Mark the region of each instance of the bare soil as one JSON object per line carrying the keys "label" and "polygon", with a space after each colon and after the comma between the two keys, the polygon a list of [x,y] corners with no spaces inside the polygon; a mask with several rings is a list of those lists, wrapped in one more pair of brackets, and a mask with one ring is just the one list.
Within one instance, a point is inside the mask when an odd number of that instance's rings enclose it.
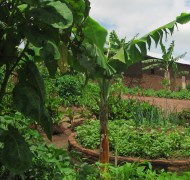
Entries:
{"label": "bare soil", "polygon": [[183,110],[190,110],[190,100],[184,100],[174,99],[170,99],[154,97],[137,96],[127,95],[123,96],[124,99],[129,99],[127,98],[136,99],[143,101],[149,102],[151,104],[161,108],[166,111],[169,112],[177,112],[175,111],[179,112]]}
{"label": "bare soil", "polygon": [[69,123],[65,122],[64,122],[60,125],[61,127],[59,128],[63,131],[60,133],[58,133],[54,135],[53,134],[52,141],[49,141],[45,134],[43,133],[42,135],[44,139],[47,143],[48,144],[52,144],[56,146],[57,148],[61,148],[68,149],[68,138],[72,132],[70,128],[68,127],[70,126]]}

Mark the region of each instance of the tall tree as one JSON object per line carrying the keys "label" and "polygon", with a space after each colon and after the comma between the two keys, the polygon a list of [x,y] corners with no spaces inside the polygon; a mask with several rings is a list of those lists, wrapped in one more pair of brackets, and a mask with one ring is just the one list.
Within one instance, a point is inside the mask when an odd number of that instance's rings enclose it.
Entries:
{"label": "tall tree", "polygon": [[[150,47],[153,40],[157,45],[163,39],[164,35],[168,35],[169,31],[172,35],[175,26],[179,23],[180,24],[184,24],[190,21],[190,14],[183,13],[173,21],[155,30],[140,38],[135,37],[128,42],[125,41],[125,39],[120,40],[114,32],[111,33],[109,39],[106,54],[104,52],[104,48],[106,41],[107,31],[91,18],[87,18],[83,26],[83,34],[84,40],[81,47],[74,55],[76,59],[75,63],[77,64],[78,69],[82,70],[89,77],[95,78],[99,82],[100,90],[100,154],[100,162],[105,164],[109,162],[109,152],[108,129],[108,107],[109,89],[110,81],[114,75],[119,74],[126,71],[129,66],[143,59],[143,58],[147,53],[147,49]],[[104,172],[107,170],[104,168]]]}

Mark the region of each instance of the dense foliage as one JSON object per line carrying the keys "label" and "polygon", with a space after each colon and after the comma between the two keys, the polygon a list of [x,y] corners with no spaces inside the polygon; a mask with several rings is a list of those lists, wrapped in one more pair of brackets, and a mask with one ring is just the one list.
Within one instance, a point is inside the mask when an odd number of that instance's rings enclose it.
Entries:
{"label": "dense foliage", "polygon": [[[88,0],[80,0],[80,2],[70,1],[65,0],[57,1],[53,1],[49,0],[45,1],[38,1],[32,0],[28,1],[22,0],[2,0],[0,3],[0,55],[1,59],[0,64],[1,83],[0,90],[0,103],[2,103],[7,92],[7,85],[14,73],[14,78],[12,82],[14,85],[14,89],[9,93],[13,94],[13,104],[16,109],[29,118],[39,124],[50,140],[52,135],[52,119],[48,112],[46,105],[46,94],[43,80],[36,65],[36,62],[43,62],[48,70],[50,75],[54,75],[59,64],[62,73],[67,69],[68,51],[68,46],[73,48],[80,45],[79,41],[81,41],[79,34],[80,34],[80,25],[88,16],[90,8],[90,4]],[[20,174],[31,166],[32,158],[28,144],[24,139],[18,129],[9,126],[9,128],[1,131],[1,141],[4,145],[2,148],[2,152],[1,163],[5,164],[7,168],[16,174]],[[13,138],[9,135],[13,133],[15,138]],[[21,165],[17,166],[15,162],[17,162]]]}
{"label": "dense foliage", "polygon": [[[136,163],[132,163],[134,164],[129,163],[123,164],[125,165],[115,167],[111,165],[108,165],[108,171],[109,173],[103,175],[103,177],[105,176],[111,180],[124,180],[128,179],[133,180],[139,180],[143,179],[152,180],[152,179],[159,180],[167,180],[165,179],[172,180],[188,180],[190,177],[190,173],[188,172],[183,173],[183,175],[177,175],[177,173],[174,173],[166,172],[163,170],[162,169],[159,173],[152,168],[151,164],[145,162],[140,164]],[[95,167],[102,167],[102,165],[98,163],[97,162],[96,166],[87,166],[86,169],[89,169],[91,173],[85,176],[83,176],[83,179],[91,180],[98,180],[100,179],[97,173],[97,168]]]}
{"label": "dense foliage", "polygon": [[[168,158],[189,157],[190,155],[189,151],[190,145],[189,129],[187,128],[180,127],[169,124],[165,126],[159,126],[153,127],[142,125],[137,127],[133,120],[128,121],[120,120],[113,121],[109,121],[108,126],[109,124],[109,133],[110,149],[114,152],[117,150],[118,155],[127,156],[146,158]],[[98,148],[100,143],[99,140],[99,122],[94,120],[95,121],[87,121],[84,125],[77,127],[77,141],[85,147],[94,149]]]}
{"label": "dense foliage", "polygon": [[80,76],[77,76],[65,75],[56,79],[55,87],[57,88],[57,91],[60,97],[64,99],[65,103],[63,104],[66,106],[73,105],[77,105],[78,103],[78,97],[82,95],[83,85],[83,81]]}
{"label": "dense foliage", "polygon": [[[1,128],[6,129],[11,125],[19,129],[19,131],[27,142],[28,142],[33,158],[32,159],[31,166],[26,169],[23,174],[17,175],[13,174],[7,167],[2,164],[0,166],[0,178],[3,179],[13,178],[35,179],[63,179],[61,178],[69,179],[67,178],[73,179],[76,175],[74,169],[67,152],[64,150],[55,148],[54,146],[45,144],[43,139],[41,135],[37,131],[32,129],[28,129],[29,124],[30,126],[30,121],[24,117],[24,116],[17,112],[16,113],[11,115],[11,116],[8,115],[0,116],[1,124]],[[15,162],[14,165],[21,166],[26,164],[20,164],[20,162]],[[14,152],[12,148],[12,153]],[[2,154],[2,149],[1,152]]]}
{"label": "dense foliage", "polygon": [[164,117],[164,113],[161,114],[162,110],[146,102],[141,102],[137,100],[133,99],[129,99],[127,100],[117,96],[111,96],[109,99],[109,118],[110,120],[121,119],[127,119],[125,120],[134,119],[138,123],[136,124],[143,122],[145,118],[145,120],[151,125],[152,122],[153,124],[155,120],[156,124],[162,118],[161,122],[165,117]]}

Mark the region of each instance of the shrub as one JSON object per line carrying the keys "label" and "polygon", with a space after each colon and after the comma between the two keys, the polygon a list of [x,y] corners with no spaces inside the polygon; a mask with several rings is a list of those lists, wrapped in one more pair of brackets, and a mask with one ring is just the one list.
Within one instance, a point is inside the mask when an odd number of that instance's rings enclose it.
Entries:
{"label": "shrub", "polygon": [[164,116],[162,111],[158,108],[153,105],[151,105],[147,102],[143,102],[139,100],[131,99],[124,99],[120,96],[119,95],[117,96],[110,96],[109,101],[109,118],[110,120],[119,119],[123,119],[128,120],[132,119],[135,121],[136,125],[136,126],[144,124],[153,125],[158,125],[165,124],[166,117]]}
{"label": "shrub", "polygon": [[99,108],[98,104],[99,100],[99,96],[100,90],[97,84],[93,82],[90,81],[83,89],[82,94],[79,98],[79,105],[83,107],[85,107],[94,115],[98,116],[99,114]]}
{"label": "shrub", "polygon": [[190,84],[187,84],[186,87],[187,90],[190,91]]}
{"label": "shrub", "polygon": [[[74,170],[74,166],[72,164],[67,152],[65,150],[61,149],[57,149],[53,146],[51,145],[47,145],[39,134],[38,131],[30,129],[28,127],[31,122],[22,115],[16,112],[14,116],[0,116],[1,125],[0,128],[6,129],[9,125],[11,125],[18,128],[28,144],[33,155],[32,164],[29,170],[26,171],[22,176],[18,175],[10,174],[10,170],[6,169],[4,165],[0,164],[0,179],[65,179],[75,179],[76,175]],[[0,152],[1,154],[2,147],[1,145],[0,148]]]}
{"label": "shrub", "polygon": [[68,106],[69,105],[78,105],[78,98],[82,95],[83,87],[82,77],[79,75],[74,75],[76,76],[70,75],[66,75],[58,77],[55,83],[56,89],[60,97],[63,99],[64,105]]}
{"label": "shrub", "polygon": [[129,119],[133,116],[133,112],[131,111],[132,105],[134,101],[135,100],[125,100],[121,98],[121,96],[117,95],[119,96],[110,96],[108,103],[109,110],[109,114],[108,118],[111,120],[118,119],[124,119],[128,120]]}
{"label": "shrub", "polygon": [[178,113],[178,117],[179,121],[178,124],[181,125],[189,125],[190,123],[190,111],[188,110],[183,110],[183,111]]}

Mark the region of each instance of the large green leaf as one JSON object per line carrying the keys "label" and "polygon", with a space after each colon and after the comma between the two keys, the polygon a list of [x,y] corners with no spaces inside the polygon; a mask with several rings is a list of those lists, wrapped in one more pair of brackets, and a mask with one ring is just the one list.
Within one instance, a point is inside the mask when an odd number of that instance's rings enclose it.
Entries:
{"label": "large green leaf", "polygon": [[52,133],[52,119],[50,118],[48,113],[45,107],[45,105],[35,87],[30,84],[31,83],[25,82],[19,82],[15,87],[13,91],[13,101],[14,105],[17,109],[19,111],[26,116],[33,120],[34,120],[39,123],[47,135],[49,139],[51,139]]}
{"label": "large green leaf", "polygon": [[123,47],[116,53],[117,54],[113,56],[113,59],[118,60],[124,63],[126,63],[125,60],[126,60],[125,56],[125,52]]}
{"label": "large green leaf", "polygon": [[93,44],[85,43],[84,46],[86,54],[88,55],[90,59],[93,59],[91,60],[95,62],[94,63],[104,69],[107,69],[106,57],[105,56],[95,44]]}
{"label": "large green leaf", "polygon": [[108,64],[116,71],[112,74],[120,74],[127,71],[129,66],[132,64],[127,63],[129,64],[125,63],[125,65],[123,62],[116,60],[112,60],[108,62],[110,63]]}
{"label": "large green leaf", "polygon": [[25,82],[26,83],[18,83],[15,87],[13,91],[13,102],[15,107],[22,113],[28,117],[34,120],[38,121],[40,120],[41,112],[41,99],[39,95],[36,91],[30,84]]}
{"label": "large green leaf", "polygon": [[49,25],[50,25],[55,28],[61,29],[65,29],[71,26],[73,22],[73,17],[72,13],[68,7],[63,3],[59,1],[55,1],[47,4],[43,7],[37,8],[29,8],[31,9],[27,12],[30,16],[35,18]]}
{"label": "large green leaf", "polygon": [[23,66],[22,70],[18,70],[18,74],[19,82],[15,87],[13,91],[13,100],[14,104],[18,111],[19,111],[31,119],[32,119],[36,121],[40,124],[47,135],[49,139],[51,139],[52,131],[52,121],[48,114],[48,113],[45,107],[45,89],[44,82],[36,66],[33,62],[29,61]]}
{"label": "large green leaf", "polygon": [[44,58],[45,64],[48,70],[50,75],[53,76],[54,76],[57,70],[58,64],[57,66],[58,61],[61,57],[61,55],[58,48],[56,44],[51,41],[47,41],[46,43],[40,51],[40,55]]}
{"label": "large green leaf", "polygon": [[45,62],[45,64],[51,76],[54,76],[57,70],[58,65],[57,64],[57,60],[59,60],[61,56],[60,53],[58,46],[59,42],[58,43],[58,38],[55,34],[59,35],[57,34],[59,33],[55,30],[52,30],[53,35],[50,33],[51,29],[46,30],[44,31],[40,31],[40,30],[37,26],[29,28],[29,27],[24,28],[25,30],[25,34],[30,43],[29,47],[33,52],[34,50],[33,59],[34,57],[35,61],[40,60],[42,61],[43,59]]}
{"label": "large green leaf", "polygon": [[44,107],[46,106],[42,106],[41,108],[41,112],[40,121],[38,122],[42,128],[43,130],[46,134],[49,140],[53,139],[52,138],[53,128],[53,123],[52,119],[49,115],[48,110]]}
{"label": "large green leaf", "polygon": [[189,22],[190,20],[190,13],[182,13],[181,15],[176,18],[176,22],[180,24],[185,24]]}
{"label": "large green leaf", "polygon": [[71,10],[73,14],[74,23],[79,24],[84,20],[85,14],[86,5],[84,0],[65,0],[65,2],[67,5]]}
{"label": "large green leaf", "polygon": [[109,65],[107,61],[105,56],[99,48],[94,44],[85,43],[84,45],[83,43],[83,52],[78,58],[81,66],[89,72],[91,76],[96,77],[101,77],[103,76],[108,78],[112,76],[115,72],[113,68],[110,66]]}
{"label": "large green leaf", "polygon": [[23,173],[27,170],[28,170],[31,165],[32,161],[32,154],[30,150],[28,145],[25,140],[19,133],[17,129],[9,125],[7,133],[4,136],[4,146],[2,152],[2,159],[1,159],[3,163],[12,173],[19,174]]}
{"label": "large green leaf", "polygon": [[92,18],[88,17],[85,22],[84,25],[83,29],[84,37],[86,40],[92,44],[95,44],[103,53],[103,48],[105,44],[107,35],[107,30],[105,29],[94,20]]}
{"label": "large green leaf", "polygon": [[[161,43],[163,36],[163,34],[165,34],[167,38],[168,31],[170,31],[172,35],[175,26],[178,24],[184,24],[189,22],[190,20],[190,13],[183,13],[179,16],[177,16],[175,20],[169,23],[154,30],[142,37],[138,40],[139,42],[143,41],[147,43],[150,45],[150,42],[148,43],[148,40],[150,40],[150,38],[153,38],[155,43],[158,44],[159,40]],[[138,44],[138,42],[133,42],[136,43]]]}
{"label": "large green leaf", "polygon": [[57,71],[58,66],[57,61],[56,61],[53,59],[46,59],[45,62],[45,64],[48,70],[50,76],[53,77],[54,77]]}
{"label": "large green leaf", "polygon": [[32,61],[29,61],[27,62],[23,65],[23,69],[22,67],[18,72],[19,77],[19,81],[23,82],[27,82],[28,83],[32,85],[30,86],[33,86],[36,92],[40,98],[40,99],[44,105],[45,101],[45,95],[46,95],[45,91],[45,87],[43,79],[41,76],[39,71],[37,67]]}
{"label": "large green leaf", "polygon": [[36,26],[38,25],[34,25],[32,26],[23,26],[24,35],[30,43],[34,45],[36,47],[42,48],[46,43],[50,42],[56,44],[59,42],[59,31],[56,29],[46,26],[46,28],[42,29],[43,28]]}
{"label": "large green leaf", "polygon": [[175,45],[173,40],[172,42],[168,49],[167,54],[167,58],[170,59],[172,58],[172,54],[174,50],[174,47]]}
{"label": "large green leaf", "polygon": [[27,4],[22,4],[18,6],[17,7],[21,13],[25,12],[27,10],[28,6]]}
{"label": "large green leaf", "polygon": [[133,43],[130,47],[130,50],[128,51],[129,57],[130,58],[126,60],[131,62],[131,61],[133,62],[131,63],[136,62],[140,60],[142,60],[142,56],[141,52],[138,47],[134,44]]}

